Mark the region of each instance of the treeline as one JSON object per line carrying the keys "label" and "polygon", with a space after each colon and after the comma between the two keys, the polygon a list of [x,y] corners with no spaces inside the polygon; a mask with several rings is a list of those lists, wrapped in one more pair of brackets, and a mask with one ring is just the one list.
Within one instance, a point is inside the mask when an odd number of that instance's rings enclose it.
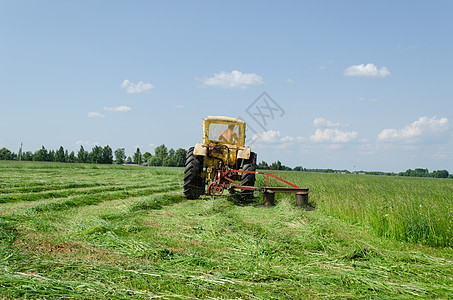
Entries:
{"label": "treeline", "polygon": [[126,157],[125,148],[119,148],[113,151],[109,144],[103,147],[94,146],[91,151],[86,151],[82,145],[77,152],[65,150],[62,146],[57,150],[47,150],[43,145],[41,149],[34,152],[30,151],[15,153],[4,147],[0,149],[0,160],[42,161],[53,162],[74,163],[115,164],[133,163],[141,165],[145,163],[149,165],[156,166],[183,167],[185,162],[187,151],[181,148],[176,150],[169,149],[164,145],[156,147],[154,155],[146,151],[142,156],[139,147],[132,157]]}
{"label": "treeline", "polygon": [[418,168],[414,170],[409,169],[404,172],[400,172],[399,175],[400,176],[421,177],[445,178],[453,178],[453,176],[446,170],[437,170],[430,173],[428,169]]}
{"label": "treeline", "polygon": [[142,155],[138,147],[131,160],[130,156],[127,160],[128,162],[132,162],[136,164],[141,164],[145,163],[151,166],[156,166],[179,167],[183,167],[185,164],[187,152],[185,149],[180,148],[175,151],[175,150],[171,148],[169,149],[163,144],[155,148],[153,156],[150,152],[146,152]]}
{"label": "treeline", "polygon": [[297,166],[293,168],[292,168],[288,166],[284,165],[278,160],[278,161],[274,162],[269,165],[267,162],[263,161],[257,164],[257,169],[266,170],[273,170],[294,171],[314,172],[323,173],[344,173],[348,174],[352,173],[347,170],[322,169],[310,169],[304,168],[301,166]]}
{"label": "treeline", "polygon": [[418,168],[414,169],[416,170],[409,169],[404,172],[395,173],[391,172],[368,172],[364,171],[356,172],[360,174],[372,175],[376,175],[397,176],[418,177],[422,177],[443,178],[453,178],[453,175],[451,174],[446,170],[436,170],[431,173],[430,173],[428,169]]}
{"label": "treeline", "polygon": [[442,178],[453,178],[453,175],[446,170],[437,170],[430,173],[427,169],[417,168],[414,170],[408,169],[407,171],[398,173],[389,172],[367,171],[357,171],[351,172],[347,170],[321,169],[309,169],[298,166],[292,168],[284,165],[279,161],[274,162],[270,164],[264,161],[257,164],[257,169],[266,170],[274,170],[297,171],[311,172],[324,173],[332,173],[349,174],[372,175],[395,176],[425,177]]}
{"label": "treeline", "polygon": [[60,162],[71,163],[77,163],[75,162],[84,163],[107,164],[113,164],[113,154],[110,146],[106,145],[105,147],[95,146],[92,148],[91,152],[85,150],[83,146],[81,146],[78,152],[71,151],[70,153],[61,146],[58,150],[47,150],[43,145],[41,149],[34,152],[28,151],[20,152],[17,154],[5,148],[0,149],[0,160],[11,160],[34,161]]}

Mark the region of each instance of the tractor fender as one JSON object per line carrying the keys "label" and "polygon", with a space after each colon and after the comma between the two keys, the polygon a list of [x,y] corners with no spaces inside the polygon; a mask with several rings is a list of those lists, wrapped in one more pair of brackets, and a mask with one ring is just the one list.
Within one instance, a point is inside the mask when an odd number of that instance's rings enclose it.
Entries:
{"label": "tractor fender", "polygon": [[206,156],[207,154],[207,148],[204,144],[200,143],[197,143],[194,148],[193,153],[194,155],[199,156]]}
{"label": "tractor fender", "polygon": [[237,157],[239,159],[248,159],[250,158],[251,148],[247,147],[240,147],[238,148]]}

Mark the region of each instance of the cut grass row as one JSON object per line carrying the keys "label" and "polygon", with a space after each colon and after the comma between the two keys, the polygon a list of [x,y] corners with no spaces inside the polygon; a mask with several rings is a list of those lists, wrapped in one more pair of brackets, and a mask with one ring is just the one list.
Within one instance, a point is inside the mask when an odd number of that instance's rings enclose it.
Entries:
{"label": "cut grass row", "polygon": [[134,191],[141,190],[152,189],[152,187],[173,186],[178,186],[181,184],[166,180],[158,181],[154,183],[143,184],[121,185],[99,186],[99,184],[95,184],[99,187],[90,188],[85,188],[87,187],[77,189],[73,188],[62,188],[58,190],[48,190],[44,192],[40,192],[14,193],[9,193],[0,195],[0,203],[5,203],[23,201],[30,201],[43,200],[51,198],[60,198],[78,195],[83,195],[90,196],[94,194],[102,194],[106,192],[121,191],[125,193],[129,193],[133,194]]}
{"label": "cut grass row", "polygon": [[[105,183],[95,182],[88,182],[84,183],[74,182],[69,183],[65,182],[57,183],[49,183],[41,180],[41,182],[35,184],[27,182],[31,184],[23,184],[23,186],[10,188],[6,188],[0,189],[0,193],[4,196],[9,194],[9,195],[17,193],[37,193],[49,191],[55,191],[71,189],[85,189],[102,186],[109,185],[113,186],[115,185],[129,187],[143,187],[147,185],[144,183],[138,183],[133,182],[129,185],[126,180],[119,182],[109,182]],[[163,183],[167,183],[174,182],[174,179],[162,178],[154,178],[152,184]]]}

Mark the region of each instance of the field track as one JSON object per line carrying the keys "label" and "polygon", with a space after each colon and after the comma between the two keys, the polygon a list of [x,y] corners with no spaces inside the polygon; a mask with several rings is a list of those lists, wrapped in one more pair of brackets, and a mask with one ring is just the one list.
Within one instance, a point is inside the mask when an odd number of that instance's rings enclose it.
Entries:
{"label": "field track", "polygon": [[444,299],[453,298],[453,180],[286,172],[279,172],[278,176],[310,189],[310,200],[317,208],[313,212],[294,208],[294,195],[277,197],[277,207],[269,209],[257,208],[262,196],[246,204],[231,196],[213,198],[206,196],[193,202],[182,198],[183,169],[0,161],[0,298],[22,298],[177,299],[219,298],[236,299],[373,298],[425,298]]}

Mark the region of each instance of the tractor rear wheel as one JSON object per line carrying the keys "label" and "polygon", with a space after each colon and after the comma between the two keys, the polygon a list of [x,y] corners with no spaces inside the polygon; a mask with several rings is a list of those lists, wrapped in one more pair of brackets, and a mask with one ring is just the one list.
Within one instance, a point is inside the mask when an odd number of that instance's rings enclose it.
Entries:
{"label": "tractor rear wheel", "polygon": [[186,159],[184,175],[184,198],[186,199],[193,200],[198,199],[201,195],[205,193],[205,178],[201,177],[201,173],[203,170],[203,156],[195,156],[193,153],[194,147],[190,147],[188,151]]}
{"label": "tractor rear wheel", "polygon": [[[255,172],[256,170],[257,155],[255,152],[251,152],[250,155],[249,159],[244,160],[243,168],[243,171],[251,171]],[[243,186],[254,186],[256,178],[254,173],[242,173],[241,184]],[[241,193],[241,197],[244,199],[249,199],[253,198],[253,191],[246,190],[242,190]]]}

